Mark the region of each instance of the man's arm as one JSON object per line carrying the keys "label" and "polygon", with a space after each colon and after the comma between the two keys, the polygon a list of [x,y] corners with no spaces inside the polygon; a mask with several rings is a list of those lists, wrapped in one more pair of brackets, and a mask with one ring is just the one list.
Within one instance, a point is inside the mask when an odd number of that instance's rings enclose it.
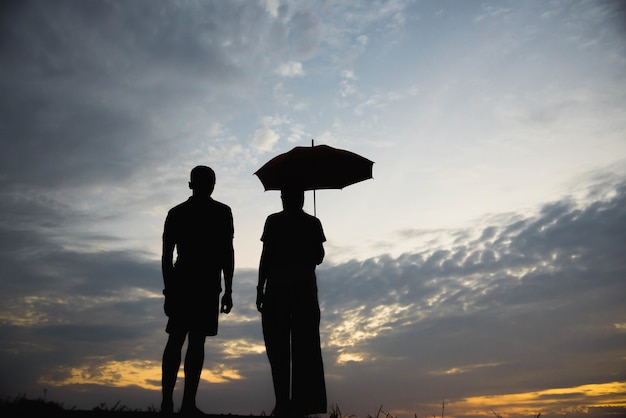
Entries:
{"label": "man's arm", "polygon": [[224,259],[222,269],[224,281],[225,292],[222,298],[220,312],[228,314],[231,310],[233,306],[232,297],[232,287],[234,272],[234,256],[233,239],[234,231],[232,214],[229,210],[229,218],[230,228],[229,234],[230,236],[227,242],[224,253]]}
{"label": "man's arm", "polygon": [[164,284],[165,289],[171,288],[173,280],[173,274],[174,270],[173,261],[173,255],[175,246],[175,242],[169,238],[169,237],[165,232],[163,235],[162,262],[162,272]]}
{"label": "man's arm", "polygon": [[223,297],[222,295],[220,312],[228,314],[232,309],[233,305],[232,298],[232,287],[234,271],[234,251],[231,240],[229,248],[225,252],[225,258],[223,268],[222,270],[223,274],[225,290]]}
{"label": "man's arm", "polygon": [[[175,286],[173,252],[174,254],[175,243],[170,234],[167,233],[167,226],[164,231],[163,236],[162,261],[162,273],[164,285],[163,293],[165,297],[164,309],[165,313],[168,317],[177,310],[178,297],[175,293]],[[166,226],[168,223],[166,219]]]}
{"label": "man's arm", "polygon": [[232,294],[232,287],[234,272],[234,251],[233,246],[231,241],[229,248],[226,252],[226,257],[225,264],[223,270],[224,281],[225,287],[225,293]]}

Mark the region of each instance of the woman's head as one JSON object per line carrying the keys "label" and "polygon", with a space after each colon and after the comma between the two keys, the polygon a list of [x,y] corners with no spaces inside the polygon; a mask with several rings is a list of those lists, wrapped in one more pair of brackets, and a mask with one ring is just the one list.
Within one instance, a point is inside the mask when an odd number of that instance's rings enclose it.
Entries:
{"label": "woman's head", "polygon": [[290,187],[281,190],[281,198],[283,205],[284,210],[290,211],[291,210],[302,210],[304,202],[304,190],[297,188]]}

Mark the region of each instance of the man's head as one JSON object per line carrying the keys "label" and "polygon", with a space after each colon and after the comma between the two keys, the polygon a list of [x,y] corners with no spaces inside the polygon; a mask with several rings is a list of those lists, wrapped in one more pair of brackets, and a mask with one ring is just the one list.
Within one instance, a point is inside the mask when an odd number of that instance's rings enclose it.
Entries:
{"label": "man's head", "polygon": [[304,190],[297,188],[286,188],[281,190],[281,198],[284,210],[290,211],[295,210],[302,210],[304,202]]}
{"label": "man's head", "polygon": [[191,171],[189,186],[189,188],[193,190],[194,195],[206,196],[210,196],[213,192],[216,180],[215,173],[210,167],[201,165],[194,167]]}

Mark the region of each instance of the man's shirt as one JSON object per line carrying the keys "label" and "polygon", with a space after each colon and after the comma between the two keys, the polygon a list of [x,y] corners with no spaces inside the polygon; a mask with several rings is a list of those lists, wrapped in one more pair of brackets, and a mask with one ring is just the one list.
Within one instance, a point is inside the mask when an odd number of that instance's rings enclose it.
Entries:
{"label": "man's shirt", "polygon": [[229,206],[209,198],[201,198],[192,196],[186,201],[176,206],[169,211],[165,222],[163,237],[164,242],[175,243],[177,255],[175,263],[176,275],[209,276],[214,279],[216,275],[219,284],[221,270],[225,267],[228,257],[232,257],[234,232],[232,212]]}

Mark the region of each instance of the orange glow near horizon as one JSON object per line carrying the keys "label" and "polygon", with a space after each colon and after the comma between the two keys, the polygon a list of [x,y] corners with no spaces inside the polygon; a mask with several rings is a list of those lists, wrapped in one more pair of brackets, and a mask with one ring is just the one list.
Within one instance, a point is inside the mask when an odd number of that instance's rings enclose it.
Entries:
{"label": "orange glow near horizon", "polygon": [[[611,382],[598,384],[589,384],[565,388],[553,388],[531,392],[513,393],[498,395],[480,395],[457,400],[449,399],[445,401],[445,418],[452,418],[460,416],[492,417],[496,414],[508,418],[534,417],[540,412],[542,416],[587,415],[593,408],[614,407],[626,408],[626,382]],[[100,358],[95,358],[90,362],[77,367],[61,366],[40,379],[40,383],[47,386],[94,385],[113,387],[127,387],[134,386],[149,390],[161,390],[161,363],[157,361],[145,361],[139,360],[117,361]],[[228,368],[226,364],[211,364],[209,368],[203,369],[202,380],[211,383],[227,383],[244,379],[238,370]],[[419,416],[424,411],[412,411],[400,408],[389,411],[391,417]],[[441,411],[441,401],[420,406],[436,412]],[[359,361],[358,354],[352,359],[347,353],[345,361]],[[179,377],[183,377],[182,366]]]}
{"label": "orange glow near horizon", "polygon": [[[52,373],[39,379],[41,384],[53,386],[64,386],[69,385],[92,384],[114,387],[121,387],[136,386],[150,390],[161,390],[161,363],[153,361],[129,360],[127,361],[109,361],[99,364],[87,364],[77,367],[60,367]],[[210,383],[227,383],[234,380],[239,380],[243,378],[237,370],[227,368],[224,364],[211,366],[213,370],[203,369],[202,374],[202,379]],[[183,378],[182,366],[178,377]]]}
{"label": "orange glow near horizon", "polygon": [[508,417],[521,416],[525,417],[534,416],[541,412],[543,416],[555,414],[560,415],[576,413],[587,413],[591,407],[626,407],[626,382],[611,382],[600,384],[590,384],[567,388],[554,388],[533,392],[486,396],[476,396],[453,402],[446,406],[447,416],[452,417],[456,414],[483,416],[494,416],[494,412]]}

